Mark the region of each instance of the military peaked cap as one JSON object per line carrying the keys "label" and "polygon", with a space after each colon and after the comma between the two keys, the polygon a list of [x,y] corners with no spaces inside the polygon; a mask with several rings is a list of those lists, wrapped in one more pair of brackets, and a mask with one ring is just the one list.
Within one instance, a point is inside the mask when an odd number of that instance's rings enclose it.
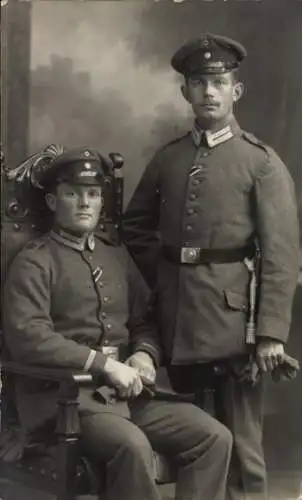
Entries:
{"label": "military peaked cap", "polygon": [[239,67],[240,63],[247,54],[246,50],[239,42],[235,41],[228,37],[206,33],[195,39],[189,41],[178,50],[172,58],[171,63],[172,67],[178,72],[186,76],[206,74],[220,74],[228,72]]}
{"label": "military peaked cap", "polygon": [[108,167],[105,160],[97,151],[86,148],[72,148],[74,149],[65,150],[52,161],[39,180],[40,183],[45,189],[63,182],[67,182],[72,184],[95,185],[101,184],[107,172]]}

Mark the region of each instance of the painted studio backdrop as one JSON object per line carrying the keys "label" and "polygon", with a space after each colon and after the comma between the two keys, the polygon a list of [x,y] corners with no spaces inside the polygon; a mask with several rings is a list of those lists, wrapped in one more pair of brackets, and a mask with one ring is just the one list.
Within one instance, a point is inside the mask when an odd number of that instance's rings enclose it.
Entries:
{"label": "painted studio backdrop", "polygon": [[163,0],[156,2],[66,2],[34,1],[31,14],[30,81],[30,109],[29,150],[34,150],[52,141],[60,141],[69,146],[81,143],[98,148],[105,153],[116,149],[125,156],[127,175],[127,193],[131,192],[147,161],[157,147],[186,130],[191,123],[190,110],[180,94],[178,78],[169,65],[171,55],[185,41],[203,31],[223,33],[240,40],[247,47],[248,57],[242,68],[242,76],[246,85],[246,94],[238,106],[237,112],[242,127],[251,132],[274,147],[288,165],[297,184],[301,213],[302,207],[301,131],[302,127],[302,67],[300,59],[302,12],[302,3],[297,0],[239,0],[219,1],[187,0],[181,3]]}
{"label": "painted studio backdrop", "polygon": [[[188,39],[204,31],[224,34],[239,40],[247,48],[248,56],[242,67],[242,77],[246,85],[246,92],[236,111],[241,126],[275,148],[289,168],[296,183],[300,215],[302,221],[302,140],[302,66],[301,61],[302,27],[302,2],[298,0],[188,0],[181,2],[162,0],[133,2],[111,1],[79,2],[57,1],[19,2],[6,29],[8,43],[5,54],[6,73],[3,77],[8,82],[3,91],[5,110],[2,114],[2,136],[8,164],[12,166],[23,159],[24,155],[55,141],[68,146],[82,145],[96,148],[105,155],[112,151],[121,153],[125,157],[126,201],[134,188],[148,160],[159,146],[187,131],[192,123],[192,115],[180,92],[180,80],[170,67],[170,59],[175,50]],[[280,453],[288,457],[288,465],[296,463],[301,453],[296,445],[295,434],[302,413],[301,377],[292,384],[280,387],[277,391],[269,387],[266,412],[279,414],[289,433],[280,444]],[[300,285],[295,309],[293,330],[288,351],[302,361],[300,331],[302,294]]]}

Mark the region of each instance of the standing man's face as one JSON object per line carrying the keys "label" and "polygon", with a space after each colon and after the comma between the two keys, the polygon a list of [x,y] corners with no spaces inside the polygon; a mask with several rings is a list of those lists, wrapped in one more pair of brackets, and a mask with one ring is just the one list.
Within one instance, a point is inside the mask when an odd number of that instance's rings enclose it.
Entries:
{"label": "standing man's face", "polygon": [[97,185],[82,185],[62,183],[57,186],[55,193],[47,193],[46,198],[47,205],[54,213],[54,222],[64,229],[79,234],[84,234],[94,230],[97,225],[102,207],[102,188]]}
{"label": "standing man's face", "polygon": [[190,104],[200,124],[204,125],[208,125],[225,119],[232,115],[234,102],[239,100],[243,91],[243,83],[235,81],[232,72],[228,72],[220,75],[203,75],[197,78],[188,77],[185,84],[182,88],[183,95]]}

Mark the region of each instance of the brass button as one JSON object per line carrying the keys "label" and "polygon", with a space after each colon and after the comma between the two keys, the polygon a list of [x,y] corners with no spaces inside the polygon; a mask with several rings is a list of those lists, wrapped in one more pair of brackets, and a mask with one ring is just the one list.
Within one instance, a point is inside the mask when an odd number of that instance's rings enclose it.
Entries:
{"label": "brass button", "polygon": [[201,181],[198,179],[194,179],[192,182],[193,185],[199,185]]}
{"label": "brass button", "polygon": [[109,297],[108,296],[104,296],[103,299],[104,302],[107,303],[109,302]]}
{"label": "brass button", "polygon": [[90,261],[92,260],[92,256],[90,254],[88,257],[89,262]]}
{"label": "brass button", "polygon": [[191,231],[193,229],[192,225],[188,225],[190,224],[186,225],[186,230]]}
{"label": "brass button", "polygon": [[189,215],[193,215],[195,212],[196,211],[192,208],[188,208],[187,213]]}
{"label": "brass button", "polygon": [[107,341],[106,339],[104,342],[104,345],[108,345],[109,343],[108,339]]}
{"label": "brass button", "polygon": [[107,324],[106,327],[109,331],[110,330],[112,329],[112,325],[111,324]]}
{"label": "brass button", "polygon": [[98,283],[99,287],[101,287],[101,289],[104,285],[104,283],[102,281]]}
{"label": "brass button", "polygon": [[102,312],[101,315],[101,317],[105,319],[107,316],[108,315],[104,312]]}
{"label": "brass button", "polygon": [[195,200],[196,199],[196,195],[197,194],[193,193],[189,195],[189,199],[191,200]]}

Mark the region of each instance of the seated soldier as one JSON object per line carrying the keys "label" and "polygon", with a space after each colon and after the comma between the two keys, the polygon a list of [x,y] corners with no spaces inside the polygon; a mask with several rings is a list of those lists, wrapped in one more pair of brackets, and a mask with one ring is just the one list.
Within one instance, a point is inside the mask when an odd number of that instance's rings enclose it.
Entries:
{"label": "seated soldier", "polygon": [[[154,480],[152,448],[159,453],[174,458],[178,471],[176,500],[223,500],[231,448],[231,435],[224,426],[193,404],[188,403],[159,401],[142,397],[143,385],[141,375],[142,371],[154,383],[156,370],[161,358],[161,349],[150,307],[145,315],[143,282],[123,247],[115,246],[108,237],[94,234],[102,207],[102,187],[105,175],[105,161],[97,151],[81,149],[62,151],[50,162],[37,183],[45,194],[45,201],[53,216],[52,228],[48,233],[28,243],[16,257],[10,267],[6,285],[4,311],[4,330],[5,340],[10,356],[14,361],[51,367],[65,367],[76,371],[86,370],[99,380],[99,384],[116,389],[117,398],[109,403],[97,396],[96,388],[80,388],[79,407],[83,451],[100,471],[106,466],[106,500],[158,500],[160,496]],[[27,437],[33,437],[38,429],[50,428],[55,419],[58,396],[56,384],[22,377],[16,378],[16,399],[20,422]],[[122,355],[122,347],[131,345],[132,352]]]}

